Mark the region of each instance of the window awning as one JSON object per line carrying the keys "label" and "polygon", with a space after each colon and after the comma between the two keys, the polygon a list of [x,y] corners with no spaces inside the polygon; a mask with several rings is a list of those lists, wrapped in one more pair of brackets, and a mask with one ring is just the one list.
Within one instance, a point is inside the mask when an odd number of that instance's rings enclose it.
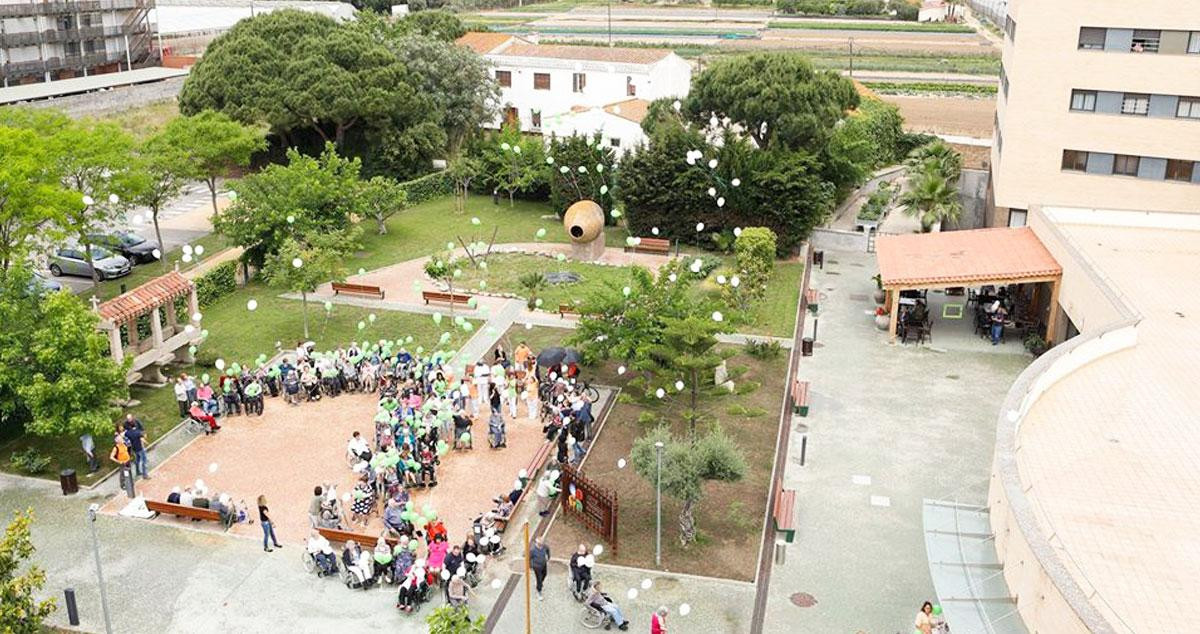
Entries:
{"label": "window awning", "polygon": [[875,242],[882,286],[888,290],[974,286],[989,284],[1051,281],[1061,278],[1063,269],[1029,227],[1015,228],[997,228],[904,235],[880,235]]}

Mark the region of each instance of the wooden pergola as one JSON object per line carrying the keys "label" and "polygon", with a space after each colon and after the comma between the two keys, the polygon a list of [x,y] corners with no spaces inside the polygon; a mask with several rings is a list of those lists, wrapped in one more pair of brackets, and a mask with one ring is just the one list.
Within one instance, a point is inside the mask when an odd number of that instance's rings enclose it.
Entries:
{"label": "wooden pergola", "polygon": [[[187,350],[190,345],[200,340],[200,329],[185,322],[179,325],[174,303],[179,297],[187,296],[188,316],[198,313],[198,300],[194,283],[177,272],[169,272],[106,302],[96,304],[94,308],[101,318],[97,328],[108,335],[111,355],[116,363],[122,363],[127,356],[134,357],[126,381],[131,384],[142,380],[159,385],[167,380],[160,371],[163,366],[175,361],[192,362],[191,354]],[[144,315],[149,315],[150,335],[148,340],[142,341],[138,332],[137,321]],[[127,334],[127,341],[123,341],[121,333],[123,325]]]}
{"label": "wooden pergola", "polygon": [[[876,249],[882,287],[888,293],[885,308],[889,314],[889,334],[891,342],[895,340],[899,310],[899,296],[902,291],[990,285],[1002,286],[1012,284],[1049,283],[1051,296],[1046,339],[1055,331],[1058,299],[1063,269],[1029,227],[951,231],[925,234],[881,235],[877,238]],[[1035,298],[1039,287],[1034,286]]]}

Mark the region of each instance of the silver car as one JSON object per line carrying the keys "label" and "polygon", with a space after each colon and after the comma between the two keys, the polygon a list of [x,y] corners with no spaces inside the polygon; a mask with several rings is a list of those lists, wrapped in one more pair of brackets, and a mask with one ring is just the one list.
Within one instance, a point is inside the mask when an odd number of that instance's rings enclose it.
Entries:
{"label": "silver car", "polygon": [[[73,275],[92,278],[92,268],[86,260],[83,247],[74,246],[60,248],[49,256],[49,270],[54,276]],[[111,279],[128,275],[132,268],[129,260],[122,256],[114,254],[102,248],[93,246],[91,250],[92,258],[99,280]]]}

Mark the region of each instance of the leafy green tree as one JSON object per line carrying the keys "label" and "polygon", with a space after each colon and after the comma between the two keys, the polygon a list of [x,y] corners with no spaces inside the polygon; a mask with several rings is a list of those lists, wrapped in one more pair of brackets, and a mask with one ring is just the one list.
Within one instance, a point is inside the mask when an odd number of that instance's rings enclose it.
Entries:
{"label": "leafy green tree", "polygon": [[[615,152],[612,147],[603,142],[603,137],[599,132],[592,136],[573,135],[566,137],[552,137],[550,141],[548,171],[551,204],[561,216],[572,203],[581,200],[592,200],[608,212],[616,207],[617,162]],[[606,224],[616,224],[617,219],[610,213],[606,215]]]}
{"label": "leafy green tree", "polygon": [[28,269],[14,268],[0,280],[0,349],[0,409],[6,419],[23,420],[27,432],[42,436],[100,432],[109,428],[116,413],[113,402],[128,398],[124,367],[113,362],[109,354],[107,336],[97,331],[98,317],[80,299],[69,293],[59,292],[43,294],[30,291]]}
{"label": "leafy green tree", "polygon": [[304,338],[309,338],[307,295],[315,291],[320,284],[332,281],[344,281],[346,274],[345,258],[358,248],[359,228],[355,226],[343,231],[331,233],[312,233],[296,237],[286,237],[278,250],[267,258],[263,271],[268,283],[274,286],[301,294]]}
{"label": "leafy green tree", "polygon": [[30,527],[34,519],[33,509],[15,512],[13,521],[7,525],[3,538],[0,542],[0,611],[0,621],[6,634],[39,634],[45,630],[43,624],[57,608],[54,598],[38,601],[35,596],[45,584],[45,572],[39,567],[31,564],[22,574],[22,570],[35,552],[31,537]]}
{"label": "leafy green tree", "polygon": [[485,184],[506,193],[512,206],[516,193],[526,193],[540,189],[546,181],[545,151],[540,138],[527,137],[522,135],[515,125],[506,125],[499,133],[486,140],[482,145],[478,158],[482,164]]}
{"label": "leafy green tree", "polygon": [[923,232],[929,232],[936,223],[947,221],[955,222],[959,219],[962,209],[957,189],[938,171],[930,169],[918,172],[910,178],[909,187],[898,199],[899,203],[906,206],[905,213],[919,219]]}
{"label": "leafy green tree", "polygon": [[469,610],[464,606],[459,607],[444,605],[434,609],[426,619],[430,634],[480,634],[484,631],[485,619],[481,616],[472,619]]}
{"label": "leafy green tree", "polygon": [[722,322],[714,321],[709,315],[701,316],[690,314],[683,318],[669,317],[663,319],[663,329],[658,341],[647,347],[651,380],[646,382],[647,398],[655,395],[660,388],[664,395],[681,392],[689,396],[683,416],[688,425],[688,439],[695,443],[697,424],[701,417],[699,397],[706,386],[710,386],[715,369],[720,365],[723,359],[715,350],[718,334],[730,331]]}
{"label": "leafy green tree", "polygon": [[750,227],[743,229],[734,241],[734,251],[738,282],[735,286],[732,280],[723,287],[728,303],[742,310],[748,307],[749,301],[760,299],[765,295],[769,281],[774,269],[777,246],[776,236],[770,229],[763,227]]}
{"label": "leafy green tree", "polygon": [[956,184],[961,174],[962,164],[962,156],[942,139],[937,139],[916,148],[911,152],[906,160],[910,173],[927,172],[933,172],[939,175],[951,184]]}
{"label": "leafy green tree", "polygon": [[454,183],[456,212],[460,214],[466,213],[466,201],[470,191],[470,186],[473,181],[480,177],[482,170],[482,163],[477,159],[463,155],[453,160],[447,168],[449,176]]}
{"label": "leafy green tree", "polygon": [[386,222],[390,217],[408,207],[407,192],[402,185],[391,179],[381,176],[376,176],[363,183],[361,195],[362,199],[362,206],[368,216],[376,221],[378,234],[383,235],[387,233]]}
{"label": "leafy green tree", "polygon": [[0,276],[14,265],[22,263],[33,252],[35,239],[54,239],[61,235],[67,213],[79,202],[81,194],[65,187],[54,168],[57,161],[47,139],[30,130],[0,126],[0,236]]}
{"label": "leafy green tree", "polygon": [[[166,253],[159,223],[159,214],[163,207],[180,194],[187,181],[190,169],[186,154],[170,141],[165,132],[160,132],[142,142],[137,149],[135,168],[132,177],[138,182],[132,202],[149,209],[157,243],[161,253]],[[161,265],[167,266],[164,258]]]}
{"label": "leafy green tree", "polygon": [[[681,439],[674,437],[666,427],[660,427],[635,440],[630,453],[635,472],[653,486],[657,483],[660,474],[663,493],[683,503],[678,519],[680,544],[686,547],[695,540],[697,530],[695,511],[704,494],[704,487],[707,482],[735,482],[744,478],[747,468],[746,459],[730,437],[719,426],[715,426],[701,438]],[[656,448],[658,442],[663,443],[661,472],[658,467]]]}
{"label": "leafy green tree", "polygon": [[842,119],[845,112],[860,103],[852,82],[833,71],[816,71],[807,59],[788,52],[767,52],[719,58],[693,78],[691,91],[684,105],[684,111],[695,123],[706,124],[713,116],[722,120],[727,117],[751,135],[760,149],[805,150],[816,153],[823,148],[837,121]]}
{"label": "leafy green tree", "polygon": [[245,177],[230,186],[237,195],[233,203],[216,218],[215,229],[246,250],[243,258],[250,263],[260,266],[267,257],[279,251],[282,244],[289,237],[342,231],[350,227],[352,217],[365,215],[360,177],[361,162],[357,159],[347,159],[338,155],[330,144],[319,157],[309,157],[294,149],[288,151],[286,165],[272,164],[261,172]]}
{"label": "leafy green tree", "polygon": [[445,10],[427,10],[409,14],[397,23],[397,28],[404,33],[452,43],[467,32],[466,28],[461,19],[453,13]]}
{"label": "leafy green tree", "polygon": [[188,171],[187,176],[204,182],[210,192],[214,217],[218,214],[217,193],[219,179],[226,177],[235,169],[248,167],[254,153],[266,150],[266,141],[261,131],[235,121],[223,112],[204,110],[192,116],[182,116],[171,120],[160,135],[168,145],[184,155]]}

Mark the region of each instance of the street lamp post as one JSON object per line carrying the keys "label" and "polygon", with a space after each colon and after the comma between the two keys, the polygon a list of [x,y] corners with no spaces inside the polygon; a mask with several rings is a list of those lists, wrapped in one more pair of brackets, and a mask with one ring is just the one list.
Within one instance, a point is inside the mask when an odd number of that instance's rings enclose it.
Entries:
{"label": "street lamp post", "polygon": [[849,50],[849,76],[853,78],[854,66],[854,38],[848,38]]}
{"label": "street lamp post", "polygon": [[655,442],[656,456],[656,555],[655,559],[657,567],[661,568],[661,463],[662,451],[664,447],[664,442]]}
{"label": "street lamp post", "polygon": [[112,634],[112,630],[103,575],[96,531],[95,526],[96,515],[99,509],[99,504],[91,504],[87,510],[87,516],[88,522],[91,532],[94,556],[95,560],[101,599],[102,609],[105,625],[105,633]]}

